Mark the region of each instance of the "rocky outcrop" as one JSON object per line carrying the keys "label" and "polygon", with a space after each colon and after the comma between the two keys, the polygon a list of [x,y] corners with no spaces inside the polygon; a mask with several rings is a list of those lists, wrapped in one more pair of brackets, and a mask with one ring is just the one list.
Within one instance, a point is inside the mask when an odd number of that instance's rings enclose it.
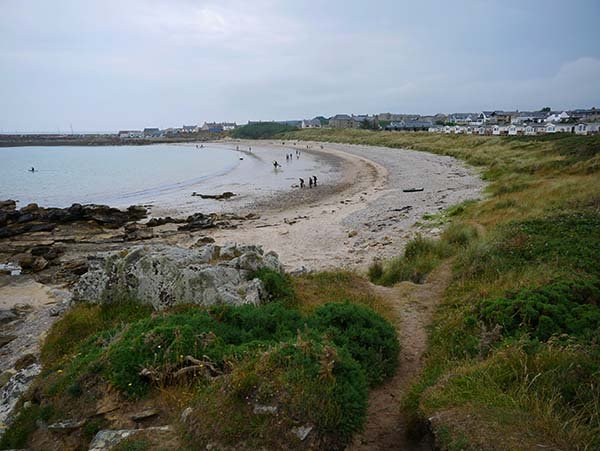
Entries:
{"label": "rocky outcrop", "polygon": [[[41,372],[41,365],[34,363],[19,370],[11,375],[7,382],[0,388],[0,425],[10,425],[13,418],[14,410],[18,400],[21,396],[29,387],[35,377]],[[0,427],[0,437],[3,435],[4,429]]]}
{"label": "rocky outcrop", "polygon": [[229,245],[222,247],[210,244],[195,249],[188,249],[172,246],[159,245],[151,246],[136,246],[126,250],[115,252],[101,253],[89,258],[89,271],[82,276],[74,288],[72,300],[96,303],[107,303],[133,299],[152,305],[155,309],[159,310],[178,304],[192,304],[205,305],[226,304],[237,305],[250,303],[257,305],[267,298],[260,280],[250,278],[252,273],[262,268],[269,268],[276,271],[281,271],[281,266],[277,255],[272,252],[265,254],[259,246],[245,246]]}
{"label": "rocky outcrop", "polygon": [[126,211],[104,205],[97,205],[91,204],[87,205],[75,204],[67,208],[46,208],[40,207],[36,204],[30,204],[20,209],[16,209],[16,201],[9,200],[0,202],[0,238],[6,238],[26,233],[53,230],[57,225],[68,223],[90,221],[102,226],[112,228],[118,228],[129,222],[140,220],[147,216],[146,208],[139,206],[130,206]]}

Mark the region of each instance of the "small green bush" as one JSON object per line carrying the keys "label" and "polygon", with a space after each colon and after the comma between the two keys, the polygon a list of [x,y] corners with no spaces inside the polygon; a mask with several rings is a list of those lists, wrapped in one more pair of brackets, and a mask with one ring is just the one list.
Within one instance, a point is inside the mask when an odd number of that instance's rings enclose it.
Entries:
{"label": "small green bush", "polygon": [[[344,449],[354,433],[362,427],[366,412],[368,388],[364,373],[359,364],[343,349],[317,339],[299,337],[292,342],[280,344],[261,354],[250,357],[229,374],[203,389],[199,395],[196,408],[187,424],[188,430],[194,444],[201,446],[211,442],[226,446],[235,446],[250,449],[278,449],[284,446],[292,449],[304,446],[291,431],[294,426],[314,425],[323,449]],[[256,405],[274,406],[277,410],[276,414],[256,415],[253,410]]]}
{"label": "small green bush", "polygon": [[326,338],[334,343],[339,347],[346,349],[350,354],[362,367],[371,386],[377,385],[387,378],[393,375],[397,366],[399,346],[396,330],[386,321],[370,309],[357,305],[347,303],[341,304],[331,303],[323,306],[315,311],[310,324],[317,331],[324,334]]}
{"label": "small green bush", "polygon": [[600,338],[600,279],[581,279],[579,280],[565,280],[557,281],[535,289],[524,289],[501,298],[484,300],[480,306],[480,316],[483,321],[489,324],[499,324],[502,328],[505,335],[513,336],[528,333],[531,337],[544,341],[548,340],[552,335],[566,334],[582,338]]}
{"label": "small green bush", "polygon": [[52,414],[52,408],[48,406],[42,407],[36,403],[27,408],[22,408],[17,416],[13,421],[11,425],[6,431],[0,440],[0,449],[17,449],[26,448],[29,435],[37,428],[37,424],[38,420],[47,421]]}
{"label": "small green bush", "polygon": [[252,278],[257,278],[261,280],[268,294],[269,300],[284,301],[290,303],[294,302],[295,296],[293,287],[289,276],[267,268],[261,268],[250,276]]}

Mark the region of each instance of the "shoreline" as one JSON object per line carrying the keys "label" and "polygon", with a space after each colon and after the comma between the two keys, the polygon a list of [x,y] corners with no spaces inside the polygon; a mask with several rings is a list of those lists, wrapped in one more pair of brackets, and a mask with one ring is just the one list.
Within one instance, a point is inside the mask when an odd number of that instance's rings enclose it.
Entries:
{"label": "shoreline", "polygon": [[[295,271],[340,268],[363,271],[375,259],[387,259],[401,254],[407,241],[418,233],[435,237],[442,231],[438,228],[425,228],[414,226],[426,213],[434,214],[452,205],[470,199],[480,198],[485,184],[475,172],[454,158],[417,151],[379,147],[307,142],[297,142],[296,147],[286,142],[287,147],[334,156],[342,160],[344,168],[341,180],[323,195],[315,197],[320,189],[304,189],[299,199],[298,192],[286,194],[260,209],[261,220],[244,223],[232,230],[215,230],[205,233],[219,244],[228,242],[260,244],[267,250],[276,250],[287,270]],[[424,185],[424,192],[404,193],[403,189],[417,186]],[[281,146],[281,141],[252,141],[261,145]],[[186,239],[182,244],[190,244]]]}

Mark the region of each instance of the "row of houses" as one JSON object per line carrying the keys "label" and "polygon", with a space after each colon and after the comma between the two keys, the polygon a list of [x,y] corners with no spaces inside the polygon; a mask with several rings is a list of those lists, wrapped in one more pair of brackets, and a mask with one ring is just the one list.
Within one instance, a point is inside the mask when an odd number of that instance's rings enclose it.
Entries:
{"label": "row of houses", "polygon": [[118,132],[118,137],[121,139],[147,139],[167,137],[171,137],[181,135],[198,133],[202,131],[214,133],[218,133],[235,129],[237,125],[234,121],[233,123],[225,122],[219,123],[213,122],[205,122],[202,126],[194,125],[184,125],[179,128],[169,128],[165,129],[153,128],[145,128],[142,130],[122,130]]}
{"label": "row of houses", "polygon": [[433,133],[458,134],[467,134],[490,135],[498,136],[505,135],[511,136],[548,134],[559,133],[571,133],[581,135],[586,135],[600,133],[600,123],[595,122],[593,123],[579,123],[575,124],[569,123],[556,123],[541,124],[531,123],[527,125],[509,124],[511,125],[498,125],[464,126],[457,125],[455,126],[432,126],[426,130]]}

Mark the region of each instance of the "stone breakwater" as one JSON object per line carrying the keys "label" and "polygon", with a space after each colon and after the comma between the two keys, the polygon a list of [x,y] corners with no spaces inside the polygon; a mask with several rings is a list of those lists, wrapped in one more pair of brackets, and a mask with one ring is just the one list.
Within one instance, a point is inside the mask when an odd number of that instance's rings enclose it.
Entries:
{"label": "stone breakwater", "polygon": [[161,310],[177,304],[191,304],[204,305],[227,304],[231,305],[252,304],[257,305],[267,300],[268,296],[261,281],[252,275],[263,267],[281,273],[282,268],[277,255],[273,252],[264,253],[261,247],[252,245],[244,246],[230,245],[222,246],[207,244],[195,249],[187,249],[174,246],[161,245],[151,246],[137,246],[120,251],[101,253],[89,257],[89,270],[80,279],[73,289],[73,301],[98,303],[106,303],[133,300],[152,305],[156,310]]}

